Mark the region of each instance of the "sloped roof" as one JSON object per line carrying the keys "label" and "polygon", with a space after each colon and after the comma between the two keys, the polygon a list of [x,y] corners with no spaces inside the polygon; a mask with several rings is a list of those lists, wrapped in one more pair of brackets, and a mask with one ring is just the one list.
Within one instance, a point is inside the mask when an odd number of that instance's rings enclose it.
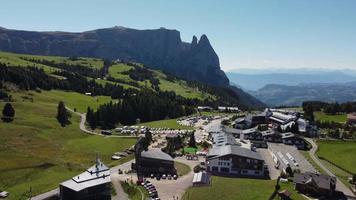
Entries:
{"label": "sloped roof", "polygon": [[235,155],[243,157],[250,158],[258,160],[263,160],[261,156],[258,152],[253,151],[247,148],[242,147],[234,145],[224,145],[226,146],[221,146],[212,148],[210,149],[208,155],[208,159],[219,157],[227,155]]}
{"label": "sloped roof", "polygon": [[141,153],[141,157],[155,159],[160,160],[173,161],[173,159],[169,154],[165,153],[159,149],[153,149],[146,151],[142,151]]}
{"label": "sloped roof", "polygon": [[64,182],[60,183],[60,185],[75,191],[80,191],[84,189],[103,184],[111,182],[110,176],[110,172],[109,168],[105,165],[99,160],[98,160],[96,164],[91,167],[84,172],[76,176],[71,179]]}
{"label": "sloped roof", "polygon": [[334,177],[328,176],[323,174],[319,174],[306,172],[306,173],[295,174],[294,177],[294,183],[303,184],[308,184],[312,183],[316,185],[317,187],[325,189],[332,189],[331,186],[332,184],[336,185],[336,178]]}

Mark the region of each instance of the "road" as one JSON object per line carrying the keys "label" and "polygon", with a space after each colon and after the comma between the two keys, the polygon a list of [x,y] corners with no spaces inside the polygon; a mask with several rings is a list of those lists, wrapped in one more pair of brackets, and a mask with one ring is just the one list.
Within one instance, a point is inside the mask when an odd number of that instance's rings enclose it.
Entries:
{"label": "road", "polygon": [[81,122],[80,120],[79,126],[80,130],[84,132],[89,134],[101,136],[105,137],[109,137],[124,138],[132,138],[137,136],[128,136],[112,135],[105,135],[98,133],[95,132],[88,129],[87,128],[85,125],[86,119],[86,113],[82,113],[76,112],[72,109],[68,107],[66,107],[66,109],[75,114],[79,116],[80,116]]}
{"label": "road", "polygon": [[312,149],[310,149],[309,153],[314,162],[324,170],[329,176],[333,176],[337,178],[336,190],[341,191],[346,195],[348,196],[355,197],[355,196],[352,192],[345,184],[340,181],[338,177],[337,177],[326,167],[321,163],[316,154],[318,147],[316,143],[315,143],[313,139],[309,138],[304,138],[312,145]]}

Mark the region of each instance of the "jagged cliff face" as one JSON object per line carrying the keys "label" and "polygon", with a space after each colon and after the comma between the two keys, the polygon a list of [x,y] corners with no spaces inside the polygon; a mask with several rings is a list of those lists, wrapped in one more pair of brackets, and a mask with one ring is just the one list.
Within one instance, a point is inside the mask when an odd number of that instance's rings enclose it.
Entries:
{"label": "jagged cliff face", "polygon": [[161,29],[151,30],[138,30],[120,27],[102,29],[78,33],[56,32],[41,32],[21,31],[4,29],[0,28],[0,51],[6,51],[20,53],[46,55],[71,56],[96,57],[110,59],[120,59],[139,62],[154,68],[161,69],[181,77],[191,80],[196,80],[214,85],[226,86],[229,85],[229,81],[225,74],[220,68],[219,60],[207,37],[204,34],[199,40],[194,36],[191,43],[182,42],[178,31],[174,30]]}

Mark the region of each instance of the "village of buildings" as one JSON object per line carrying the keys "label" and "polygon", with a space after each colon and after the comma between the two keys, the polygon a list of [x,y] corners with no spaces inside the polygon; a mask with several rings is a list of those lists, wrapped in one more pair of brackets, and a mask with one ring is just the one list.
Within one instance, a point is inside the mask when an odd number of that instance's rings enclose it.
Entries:
{"label": "village of buildings", "polygon": [[[248,178],[257,179],[270,179],[279,182],[292,182],[294,190],[302,195],[307,199],[348,199],[354,195],[334,176],[322,174],[301,154],[301,150],[315,151],[312,138],[318,137],[318,129],[303,118],[303,113],[296,111],[266,108],[263,112],[244,113],[235,107],[219,107],[215,115],[204,115],[203,112],[211,112],[212,108],[206,106],[198,107],[200,115],[180,118],[177,123],[195,128],[191,130],[178,130],[163,128],[154,128],[135,126],[128,126],[115,129],[123,134],[140,133],[136,145],[122,152],[116,152],[111,159],[121,159],[128,156],[133,155],[134,159],[118,166],[109,169],[100,159],[100,155],[97,155],[94,165],[82,173],[66,181],[60,183],[59,188],[48,194],[40,195],[32,199],[51,199],[53,195],[62,200],[71,199],[126,199],[117,196],[124,195],[122,189],[118,191],[116,197],[112,198],[111,187],[120,188],[119,181],[127,183],[141,185],[149,199],[183,199],[184,192],[190,187],[211,187],[211,176],[232,177],[238,179]],[[282,190],[274,194],[280,199],[291,199],[292,191]],[[183,175],[179,173],[176,166],[177,162],[187,165],[191,170]],[[192,134],[194,139],[193,143],[200,147],[194,151],[184,152],[185,147],[189,147]],[[167,149],[163,150],[165,148],[173,148],[173,153]],[[110,134],[110,132],[103,132],[103,134]],[[167,147],[168,143],[173,146]]]}

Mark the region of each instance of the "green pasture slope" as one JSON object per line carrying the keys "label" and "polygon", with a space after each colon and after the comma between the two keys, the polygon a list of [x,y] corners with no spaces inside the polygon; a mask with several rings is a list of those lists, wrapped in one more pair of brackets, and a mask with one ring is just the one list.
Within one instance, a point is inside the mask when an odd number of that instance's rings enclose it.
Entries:
{"label": "green pasture slope", "polygon": [[327,122],[325,121],[333,122],[342,123],[346,123],[347,119],[346,114],[339,114],[333,115],[329,115],[321,111],[317,112],[314,112],[315,120],[318,120],[322,122]]}
{"label": "green pasture slope", "polygon": [[356,174],[356,142],[338,141],[325,141],[319,140],[317,143],[319,148],[318,149],[317,155],[324,158],[349,171],[355,174]]}
{"label": "green pasture slope", "polygon": [[[233,200],[239,199],[244,200],[269,199],[273,192],[275,187],[276,181],[242,178],[232,178],[224,177],[212,176],[211,182],[212,180],[211,186],[201,187],[190,187],[183,196],[183,200],[214,200],[216,199]],[[291,200],[305,200],[305,198],[296,192],[293,188],[292,183],[280,183],[281,188],[280,191],[287,189],[292,193]],[[278,200],[277,196],[275,199]]]}
{"label": "green pasture slope", "polygon": [[[158,78],[160,82],[159,86],[162,91],[173,91],[178,95],[180,95],[187,98],[194,98],[201,99],[210,98],[214,99],[216,97],[215,96],[200,91],[195,88],[193,88],[189,87],[185,81],[181,80],[172,80],[174,81],[167,80],[167,76],[163,73],[160,71],[156,70],[152,70],[156,78]],[[111,77],[125,81],[133,81],[138,82],[138,83],[141,87],[145,87],[150,88],[151,84],[148,80],[144,81],[136,81],[132,79],[131,79],[129,75],[124,73],[134,68],[131,66],[129,66],[121,63],[117,63],[109,67],[109,74]]]}
{"label": "green pasture slope", "polygon": [[[96,69],[100,69],[104,66],[104,62],[102,59],[94,58],[86,58],[80,57],[73,59],[68,57],[52,56],[46,56],[32,55],[20,54],[4,52],[0,52],[0,62],[10,66],[33,67],[37,67],[42,69],[50,75],[60,79],[61,77],[53,74],[54,72],[62,70],[53,66],[40,64],[27,60],[43,60],[53,62],[57,64],[62,64],[79,65],[90,68]],[[160,82],[159,86],[162,91],[174,91],[178,95],[188,98],[206,99],[207,98],[214,99],[217,98],[213,95],[200,91],[196,88],[189,87],[186,82],[186,81],[178,79],[174,80],[168,80],[165,74],[158,70],[152,70],[156,78],[158,78]],[[140,87],[144,87],[151,88],[151,84],[148,80],[144,81],[136,81],[131,79],[129,75],[125,73],[134,67],[121,63],[113,63],[109,68],[109,74],[111,77],[127,82],[125,83],[114,83],[114,82],[102,79],[95,79],[95,81],[101,84],[111,83],[120,85],[126,88],[141,89],[136,86],[129,83],[130,82],[137,82]]]}
{"label": "green pasture slope", "polygon": [[8,62],[25,66],[31,66],[34,64],[38,66],[46,66],[44,65],[38,64],[34,62],[28,61],[25,59],[37,60],[41,60],[50,61],[58,64],[63,63],[71,65],[79,65],[95,69],[101,69],[104,65],[104,63],[102,59],[94,58],[85,58],[79,57],[74,60],[72,60],[68,57],[52,56],[44,56],[34,55],[20,54],[4,52],[0,52],[0,62],[4,63]]}
{"label": "green pasture slope", "polygon": [[[0,122],[0,156],[2,161],[0,167],[0,190],[5,190],[10,192],[10,199],[22,199],[27,192],[31,187],[33,195],[45,192],[58,187],[59,183],[81,172],[85,169],[93,164],[95,158],[95,154],[98,153],[104,162],[110,166],[118,164],[120,162],[111,160],[112,153],[122,150],[131,146],[135,143],[135,139],[113,138],[107,138],[99,136],[94,136],[83,133],[79,129],[79,117],[73,114],[71,120],[72,124],[65,127],[61,127],[55,118],[58,101],[62,100],[66,102],[68,106],[76,106],[80,111],[85,110],[87,105],[95,106],[99,104],[90,97],[73,93],[68,93],[57,91],[44,91],[41,93],[31,92],[11,92],[14,100],[12,104],[16,112],[15,121],[8,123]],[[5,103],[0,101],[0,108],[2,109]],[[108,100],[100,99],[99,102]],[[78,99],[81,105],[77,104]]]}

